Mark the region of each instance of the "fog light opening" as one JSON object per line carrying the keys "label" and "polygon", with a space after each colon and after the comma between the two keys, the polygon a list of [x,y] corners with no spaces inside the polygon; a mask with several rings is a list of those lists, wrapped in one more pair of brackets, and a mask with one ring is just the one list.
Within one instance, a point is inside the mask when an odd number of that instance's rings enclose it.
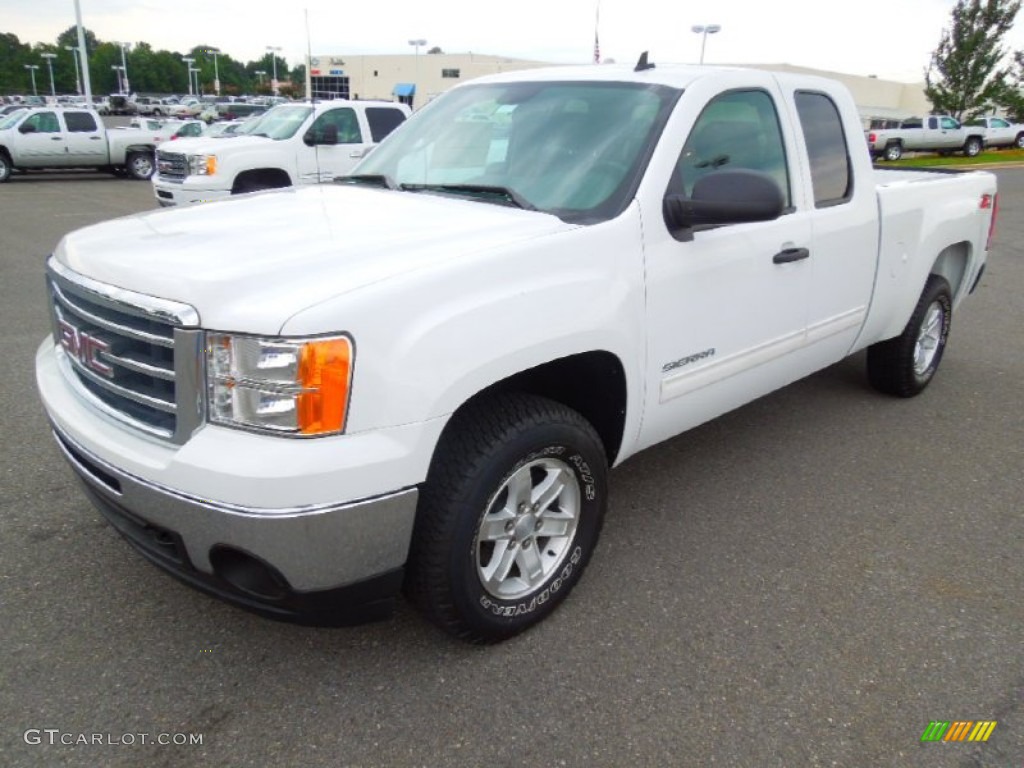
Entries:
{"label": "fog light opening", "polygon": [[227,546],[219,545],[210,550],[210,560],[216,575],[232,586],[241,591],[265,599],[280,600],[286,598],[292,591],[286,579],[274,568],[248,553]]}

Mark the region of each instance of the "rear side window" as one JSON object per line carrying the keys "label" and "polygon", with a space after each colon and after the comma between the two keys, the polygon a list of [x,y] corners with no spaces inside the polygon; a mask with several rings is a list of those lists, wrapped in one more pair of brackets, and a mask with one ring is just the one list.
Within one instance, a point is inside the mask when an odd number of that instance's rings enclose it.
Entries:
{"label": "rear side window", "polygon": [[97,125],[92,115],[86,112],[75,112],[65,111],[64,116],[68,132],[93,132],[97,130]]}
{"label": "rear side window", "polygon": [[833,101],[826,94],[807,92],[798,92],[795,97],[796,105],[809,156],[813,190],[816,208],[839,204],[849,200],[853,192],[849,152],[838,109]]}
{"label": "rear side window", "polygon": [[372,143],[377,143],[381,141],[406,119],[403,112],[397,109],[383,107],[367,107],[366,116],[370,127]]}

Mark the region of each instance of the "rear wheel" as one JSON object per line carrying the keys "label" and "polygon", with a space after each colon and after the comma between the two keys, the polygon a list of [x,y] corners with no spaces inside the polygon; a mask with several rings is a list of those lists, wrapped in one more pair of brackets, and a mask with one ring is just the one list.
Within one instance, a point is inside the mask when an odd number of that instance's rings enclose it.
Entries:
{"label": "rear wheel", "polygon": [[888,161],[896,161],[901,159],[903,153],[902,146],[899,142],[893,142],[886,146],[884,153],[884,159]]}
{"label": "rear wheel", "polygon": [[11,176],[12,167],[10,159],[5,152],[0,151],[0,183],[4,183],[9,181]]}
{"label": "rear wheel", "polygon": [[490,643],[502,641],[541,621],[562,602],[579,579],[597,543],[606,504],[607,464],[603,446],[593,427],[576,412],[556,402],[535,396],[510,394],[472,402],[454,415],[439,445],[421,496],[409,560],[407,591],[429,619],[448,632],[469,642]]}
{"label": "rear wheel", "polygon": [[941,361],[949,334],[952,308],[952,294],[948,281],[937,275],[931,275],[906,327],[900,336],[872,345],[867,351],[867,365],[869,381],[878,391],[902,397],[912,397],[923,391],[933,378]]}
{"label": "rear wheel", "polygon": [[981,153],[982,147],[982,141],[976,137],[970,137],[965,143],[963,149],[964,155],[968,157],[974,157]]}
{"label": "rear wheel", "polygon": [[1024,132],[1023,132],[1017,136],[1015,142],[1015,146],[1020,149],[1024,149]]}
{"label": "rear wheel", "polygon": [[126,166],[128,173],[133,179],[140,180],[147,180],[151,178],[155,170],[153,158],[152,154],[147,152],[131,152],[126,159]]}

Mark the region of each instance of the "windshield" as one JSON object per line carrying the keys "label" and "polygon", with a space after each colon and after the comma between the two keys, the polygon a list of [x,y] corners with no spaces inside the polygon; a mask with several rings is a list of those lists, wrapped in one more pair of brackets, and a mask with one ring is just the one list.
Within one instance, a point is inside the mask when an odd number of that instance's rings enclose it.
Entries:
{"label": "windshield", "polygon": [[279,106],[269,110],[260,116],[251,126],[247,126],[246,133],[258,136],[264,136],[271,139],[282,140],[292,138],[312,111],[311,106]]}
{"label": "windshield", "polygon": [[461,195],[550,212],[568,221],[591,222],[611,218],[623,210],[632,197],[657,136],[680,92],[672,88],[631,83],[523,82],[466,86],[448,92],[414,115],[356,167],[352,176],[387,180],[388,185],[420,192]]}
{"label": "windshield", "polygon": [[10,128],[21,119],[26,109],[18,109],[5,116],[0,117],[0,130],[4,130]]}

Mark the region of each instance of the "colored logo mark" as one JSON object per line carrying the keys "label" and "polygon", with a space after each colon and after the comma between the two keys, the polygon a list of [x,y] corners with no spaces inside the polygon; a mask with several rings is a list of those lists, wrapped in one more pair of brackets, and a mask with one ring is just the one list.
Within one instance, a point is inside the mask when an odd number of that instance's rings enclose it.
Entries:
{"label": "colored logo mark", "polygon": [[975,742],[984,742],[988,740],[997,724],[997,721],[931,721],[921,736],[921,742],[953,741],[960,742],[966,741]]}

